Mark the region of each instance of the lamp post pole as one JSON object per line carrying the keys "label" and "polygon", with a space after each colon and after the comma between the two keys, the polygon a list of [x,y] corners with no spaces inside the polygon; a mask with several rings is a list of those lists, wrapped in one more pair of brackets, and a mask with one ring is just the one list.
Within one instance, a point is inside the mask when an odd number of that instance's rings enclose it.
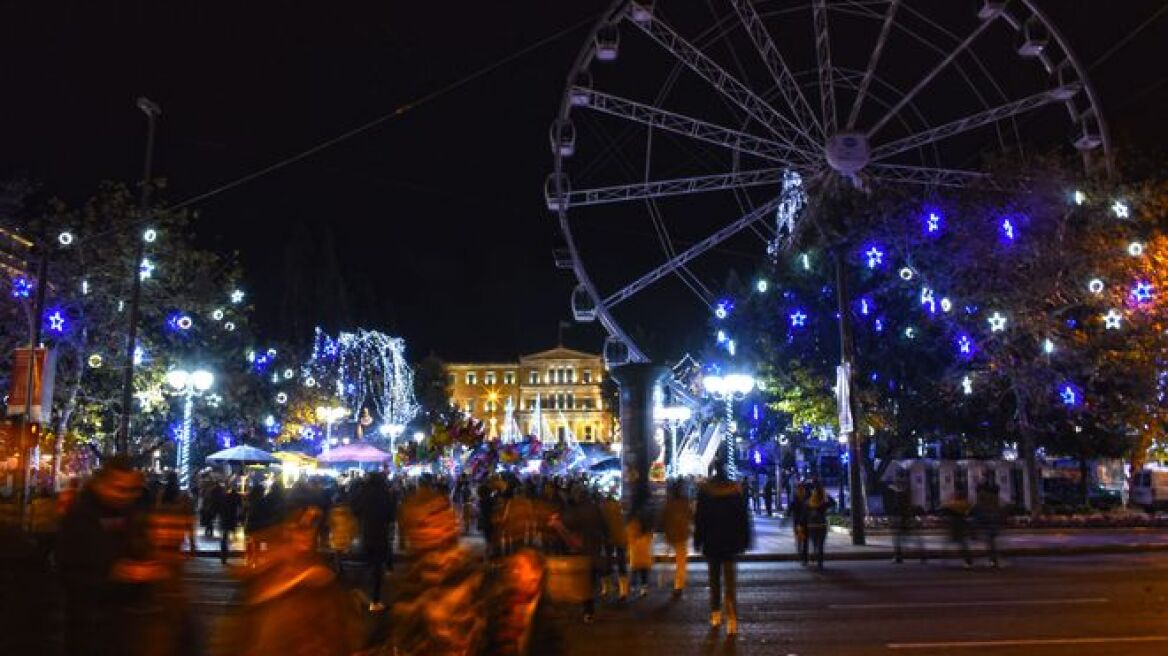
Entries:
{"label": "lamp post pole", "polygon": [[184,407],[181,434],[176,447],[176,469],[178,474],[180,489],[190,489],[190,451],[193,422],[193,400],[213,386],[214,375],[202,369],[191,372],[181,369],[175,369],[168,372],[166,378],[167,382],[184,400]]}
{"label": "lamp post pole", "polygon": [[[140,237],[137,242],[133,271],[127,335],[126,356],[122,390],[122,405],[118,432],[115,447],[116,452],[123,455],[129,453],[129,446],[132,412],[134,359],[141,290],[141,271],[144,255],[145,239]],[[152,186],[151,182],[156,122],[162,111],[157,104],[144,97],[139,97],[136,105],[147,116],[147,136],[144,161],[144,167],[140,199],[139,215],[144,219],[148,212]]]}

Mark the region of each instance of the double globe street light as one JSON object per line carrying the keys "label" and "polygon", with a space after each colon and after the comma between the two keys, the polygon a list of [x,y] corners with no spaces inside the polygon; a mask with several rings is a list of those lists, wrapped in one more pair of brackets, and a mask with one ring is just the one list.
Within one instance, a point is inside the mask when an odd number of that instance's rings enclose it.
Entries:
{"label": "double globe street light", "polygon": [[316,409],[316,415],[317,419],[325,424],[326,429],[326,433],[322,449],[322,453],[327,454],[331,448],[332,436],[332,427],[334,423],[344,418],[349,412],[346,408],[339,406],[318,406]]}
{"label": "double globe street light", "polygon": [[736,461],[737,449],[736,440],[734,436],[734,426],[732,406],[734,401],[740,400],[755,389],[756,383],[754,377],[748,374],[727,374],[725,375],[707,375],[703,377],[702,384],[707,394],[716,399],[725,401],[725,429],[723,441],[726,448],[726,466],[727,474],[733,479],[737,479],[737,466]]}
{"label": "double globe street light", "polygon": [[166,373],[166,381],[176,394],[184,397],[184,406],[182,426],[176,449],[176,465],[180,487],[185,490],[190,488],[190,452],[192,421],[193,400],[209,390],[214,385],[214,375],[209,371],[198,369],[192,372],[184,369],[173,369]]}

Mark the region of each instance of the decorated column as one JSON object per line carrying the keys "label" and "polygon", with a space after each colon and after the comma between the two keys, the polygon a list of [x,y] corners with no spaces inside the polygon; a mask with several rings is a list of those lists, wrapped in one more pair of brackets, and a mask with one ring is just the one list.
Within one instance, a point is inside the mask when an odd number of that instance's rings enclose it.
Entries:
{"label": "decorated column", "polygon": [[649,479],[649,467],[658,456],[654,433],[653,411],[655,403],[654,392],[667,378],[670,372],[667,367],[645,363],[633,363],[614,368],[610,374],[620,387],[620,414],[622,441],[622,501],[627,514],[639,510],[647,504],[650,496]]}

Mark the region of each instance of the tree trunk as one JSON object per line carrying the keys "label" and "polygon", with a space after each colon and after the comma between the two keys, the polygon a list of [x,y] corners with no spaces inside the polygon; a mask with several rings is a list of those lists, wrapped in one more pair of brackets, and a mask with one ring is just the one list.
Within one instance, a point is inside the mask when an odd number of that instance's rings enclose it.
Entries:
{"label": "tree trunk", "polygon": [[1037,460],[1036,447],[1033,433],[1030,427],[1024,398],[1015,386],[1014,393],[1016,404],[1016,415],[1020,440],[1020,448],[1023,454],[1027,472],[1027,488],[1030,501],[1030,515],[1033,519],[1038,517],[1041,509],[1040,490],[1040,471]]}
{"label": "tree trunk", "polygon": [[[76,350],[77,374],[56,424],[52,468],[54,485],[59,491],[60,487],[59,481],[63,456],[64,441],[73,415],[76,409],[77,397],[80,391],[85,372],[84,365],[81,361],[81,350]],[[87,344],[87,330],[83,330],[81,336],[81,344]]]}

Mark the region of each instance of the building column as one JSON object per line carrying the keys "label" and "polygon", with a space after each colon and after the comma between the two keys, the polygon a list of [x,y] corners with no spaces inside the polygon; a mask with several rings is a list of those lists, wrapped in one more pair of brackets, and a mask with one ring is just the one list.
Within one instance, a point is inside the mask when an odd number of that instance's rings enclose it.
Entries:
{"label": "building column", "polygon": [[645,363],[632,363],[613,368],[610,374],[620,387],[619,399],[622,440],[621,456],[622,464],[622,502],[626,513],[639,512],[649,501],[650,495],[649,478],[649,467],[658,455],[654,435],[653,409],[654,405],[654,391],[669,376],[669,369],[664,366]]}

